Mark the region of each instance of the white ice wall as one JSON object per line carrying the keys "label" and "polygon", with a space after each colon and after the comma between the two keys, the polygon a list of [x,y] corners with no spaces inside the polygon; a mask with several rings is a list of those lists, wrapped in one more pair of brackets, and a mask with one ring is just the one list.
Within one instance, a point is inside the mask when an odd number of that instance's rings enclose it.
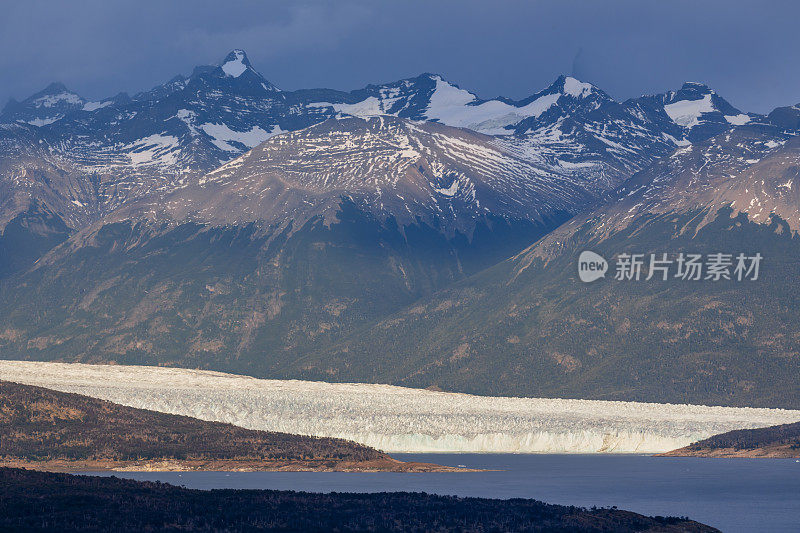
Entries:
{"label": "white ice wall", "polygon": [[720,432],[800,421],[800,411],[604,401],[487,397],[367,384],[336,384],[290,380],[265,380],[215,372],[155,367],[0,361],[0,379],[88,395],[135,407],[236,424],[248,428],[348,439],[391,452],[395,452],[652,453],[671,450]]}

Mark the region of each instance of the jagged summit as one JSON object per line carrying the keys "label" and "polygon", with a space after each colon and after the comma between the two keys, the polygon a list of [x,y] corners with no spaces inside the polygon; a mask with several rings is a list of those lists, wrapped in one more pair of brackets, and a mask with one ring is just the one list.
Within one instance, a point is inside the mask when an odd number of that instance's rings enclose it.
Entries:
{"label": "jagged summit", "polygon": [[725,121],[731,124],[743,124],[749,121],[749,116],[743,113],[717,94],[714,90],[704,84],[696,82],[685,82],[679,91],[667,93],[665,100],[665,110],[672,120],[681,126],[691,129],[704,123]]}
{"label": "jagged summit", "polygon": [[520,101],[502,97],[484,99],[435,73],[424,73],[417,76],[382,85],[369,85],[365,89],[349,93],[338,102],[312,102],[308,106],[329,109],[341,115],[365,116],[391,115],[414,120],[433,121],[452,126],[469,129],[490,135],[510,135],[519,131],[520,124],[537,119],[552,107],[562,104],[560,98],[582,102],[578,104],[570,102],[560,114],[568,114],[572,108],[583,106],[588,111],[596,108],[599,101],[612,101],[610,97],[592,85],[567,76],[561,76],[546,89]]}
{"label": "jagged summit", "polygon": [[145,95],[162,94],[187,89],[191,91],[196,90],[196,85],[200,84],[226,92],[242,93],[251,96],[281,92],[278,88],[266,79],[257,71],[253,68],[245,51],[240,49],[234,49],[228,53],[222,61],[217,64],[196,66],[188,78],[180,75],[164,84],[142,94]]}
{"label": "jagged summit", "polygon": [[220,66],[227,76],[234,77],[238,77],[246,71],[247,69],[252,67],[244,51],[240,49],[235,49],[228,54],[223,62]]}
{"label": "jagged summit", "polygon": [[589,83],[583,82],[573,77],[562,74],[546,88],[524,99],[514,103],[515,106],[530,113],[524,113],[525,119],[516,125],[514,129],[515,133],[523,133],[542,124],[556,122],[561,118],[569,116],[576,118],[594,110],[605,104],[615,102],[606,93]]}
{"label": "jagged summit", "polygon": [[578,98],[585,98],[598,89],[590,83],[583,82],[571,76],[561,74],[545,91],[551,93],[556,93],[556,92]]}
{"label": "jagged summit", "polygon": [[84,100],[81,96],[69,89],[62,82],[53,82],[43,89],[23,101],[36,107],[55,107],[62,103],[67,103],[76,104]]}
{"label": "jagged summit", "polygon": [[[675,91],[668,91],[666,94],[666,98],[668,102],[673,102],[685,100],[692,101],[704,99],[709,101],[718,94],[706,84],[698,82],[684,82],[679,90]],[[725,104],[730,105],[725,102]]]}
{"label": "jagged summit", "polygon": [[73,93],[61,82],[52,82],[40,92],[35,94],[32,98],[38,96],[48,94]]}
{"label": "jagged summit", "polygon": [[21,102],[10,100],[0,115],[0,123],[22,122],[35,126],[41,126],[49,124],[61,119],[65,114],[82,108],[86,101],[81,96],[67,88],[63,83],[54,82]]}
{"label": "jagged summit", "polygon": [[669,136],[678,145],[702,141],[733,127],[746,124],[754,120],[764,118],[759,115],[741,112],[722,97],[714,90],[704,83],[688,81],[683,83],[680,89],[657,94],[646,95],[626,101],[622,104],[636,114],[644,116],[664,134]]}
{"label": "jagged summit", "polygon": [[278,88],[268,81],[252,67],[245,51],[241,49],[235,49],[228,53],[224,60],[219,65],[223,76],[229,79],[254,81],[260,85],[263,89],[269,92],[279,92]]}

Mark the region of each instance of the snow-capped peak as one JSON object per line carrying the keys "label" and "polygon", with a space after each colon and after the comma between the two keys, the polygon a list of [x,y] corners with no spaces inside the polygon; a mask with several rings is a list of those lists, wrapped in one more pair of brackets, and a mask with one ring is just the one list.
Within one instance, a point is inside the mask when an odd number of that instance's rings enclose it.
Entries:
{"label": "snow-capped peak", "polygon": [[[733,125],[739,125],[746,124],[750,119],[749,115],[741,112],[716,94],[714,90],[702,83],[696,82],[685,82],[679,91],[667,93],[665,100],[664,110],[673,122],[686,129],[691,129],[709,120],[724,121]],[[714,119],[709,115],[714,114]]]}
{"label": "snow-capped peak", "polygon": [[52,83],[44,89],[21,102],[11,100],[0,114],[0,123],[24,123],[39,127],[51,124],[61,119],[68,113],[82,108],[86,102],[83,98],[68,89],[62,83]]}
{"label": "snow-capped peak", "polygon": [[[240,49],[234,49],[228,54],[223,62],[218,67],[217,74],[221,70],[224,79],[231,80],[236,80],[235,84],[242,84],[242,86],[260,86],[265,92],[280,92],[280,90],[268,81],[252,67],[245,52]],[[207,67],[198,67],[194,70],[201,75],[207,72]]]}
{"label": "snow-capped peak", "polygon": [[445,81],[441,77],[435,76],[435,88],[429,99],[429,104],[425,112],[426,119],[458,127],[463,127],[486,134],[503,135],[511,133],[510,127],[529,117],[538,117],[556,103],[562,93],[547,94],[523,103],[511,103],[498,99],[481,101],[473,94]]}
{"label": "snow-capped peak", "polygon": [[716,94],[715,91],[705,84],[698,82],[684,82],[678,91],[669,91],[667,94],[667,101],[674,102],[684,100],[692,101],[696,100],[700,100],[708,96]]}
{"label": "snow-capped peak", "polygon": [[32,106],[38,108],[49,108],[56,107],[60,105],[83,105],[84,101],[79,95],[69,90],[62,83],[52,83],[42,91],[29,99]]}
{"label": "snow-capped peak", "polygon": [[585,98],[596,92],[595,88],[592,84],[584,82],[570,76],[560,75],[553,83],[539,94],[556,94],[574,97],[575,98]]}
{"label": "snow-capped peak", "polygon": [[230,77],[237,78],[245,72],[248,68],[252,69],[249,61],[244,51],[240,49],[235,49],[228,54],[223,62],[220,66],[225,74]]}
{"label": "snow-capped peak", "polygon": [[568,76],[564,78],[563,93],[578,98],[583,98],[591,94],[594,88],[592,84],[579,81],[575,78]]}

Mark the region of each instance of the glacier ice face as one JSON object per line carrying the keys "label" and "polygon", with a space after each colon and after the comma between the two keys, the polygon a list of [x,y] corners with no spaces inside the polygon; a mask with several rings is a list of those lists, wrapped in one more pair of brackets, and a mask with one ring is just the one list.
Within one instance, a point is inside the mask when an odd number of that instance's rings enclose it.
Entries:
{"label": "glacier ice face", "polygon": [[589,453],[656,453],[671,450],[720,432],[800,421],[800,411],[607,401],[525,398],[485,397],[372,384],[338,384],[289,380],[270,380],[206,371],[156,367],[0,361],[0,379],[82,394],[140,408],[235,424],[246,428],[348,439],[390,452]]}

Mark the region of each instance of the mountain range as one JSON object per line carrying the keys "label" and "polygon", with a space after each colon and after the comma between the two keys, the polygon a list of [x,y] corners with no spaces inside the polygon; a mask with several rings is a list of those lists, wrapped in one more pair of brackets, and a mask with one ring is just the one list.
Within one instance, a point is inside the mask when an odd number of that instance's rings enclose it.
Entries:
{"label": "mountain range", "polygon": [[[679,90],[617,102],[599,88],[566,76],[524,100],[482,99],[433,73],[349,92],[324,89],[282,91],[255,71],[243,51],[233,50],[219,65],[200,67],[149,91],[90,102],[57,83],[21,102],[11,101],[0,114],[0,351],[3,357],[180,365],[279,377],[386,382],[480,393],[582,397],[797,407],[800,403],[796,380],[799,335],[791,278],[797,269],[799,105],[779,108],[767,115],[741,112],[705,85],[687,82]],[[626,250],[674,254],[693,251],[760,252],[766,257],[762,279],[748,284],[624,283],[608,279],[585,285],[576,278],[576,256],[590,248],[609,258]]]}
{"label": "mountain range", "polygon": [[[800,274],[797,229],[800,224],[800,200],[796,188],[800,157],[800,139],[763,126],[744,126],[716,138],[684,148],[628,180],[616,199],[575,217],[512,258],[420,301],[327,349],[308,356],[290,371],[312,380],[332,373],[344,382],[357,378],[415,386],[438,386],[486,394],[500,394],[746,406],[797,407],[800,397],[797,370],[800,351],[799,294],[792,280]],[[706,258],[718,252],[732,255],[727,279],[708,278],[704,270],[698,280],[677,277],[679,254],[698,254]],[[591,250],[612,262],[606,277],[586,284],[579,279],[577,267],[581,252]],[[640,279],[616,279],[612,257],[641,254],[644,258]],[[736,278],[734,257],[763,255],[757,280]],[[658,270],[650,281],[650,255],[660,258],[673,262],[666,281]]]}
{"label": "mountain range", "polygon": [[297,130],[343,115],[367,118],[387,115],[414,121],[430,121],[497,137],[495,141],[521,158],[563,175],[578,176],[596,191],[612,187],[643,166],[681,144],[713,135],[734,125],[764,117],[742,114],[704,85],[686,83],[681,90],[617,103],[597,87],[561,75],[551,86],[518,102],[503,98],[483,100],[436,75],[424,74],[414,78],[348,92],[320,89],[282,92],[253,69],[243,51],[234,49],[219,66],[197,67],[190,77],[177,76],[165,84],[131,97],[124,94],[91,103],[57,82],[21,102],[10,101],[0,114],[0,151],[6,188],[0,219],[3,225],[30,206],[31,198],[40,199],[73,229],[81,228],[129,202],[173,190],[190,178],[209,172],[277,134]]}

